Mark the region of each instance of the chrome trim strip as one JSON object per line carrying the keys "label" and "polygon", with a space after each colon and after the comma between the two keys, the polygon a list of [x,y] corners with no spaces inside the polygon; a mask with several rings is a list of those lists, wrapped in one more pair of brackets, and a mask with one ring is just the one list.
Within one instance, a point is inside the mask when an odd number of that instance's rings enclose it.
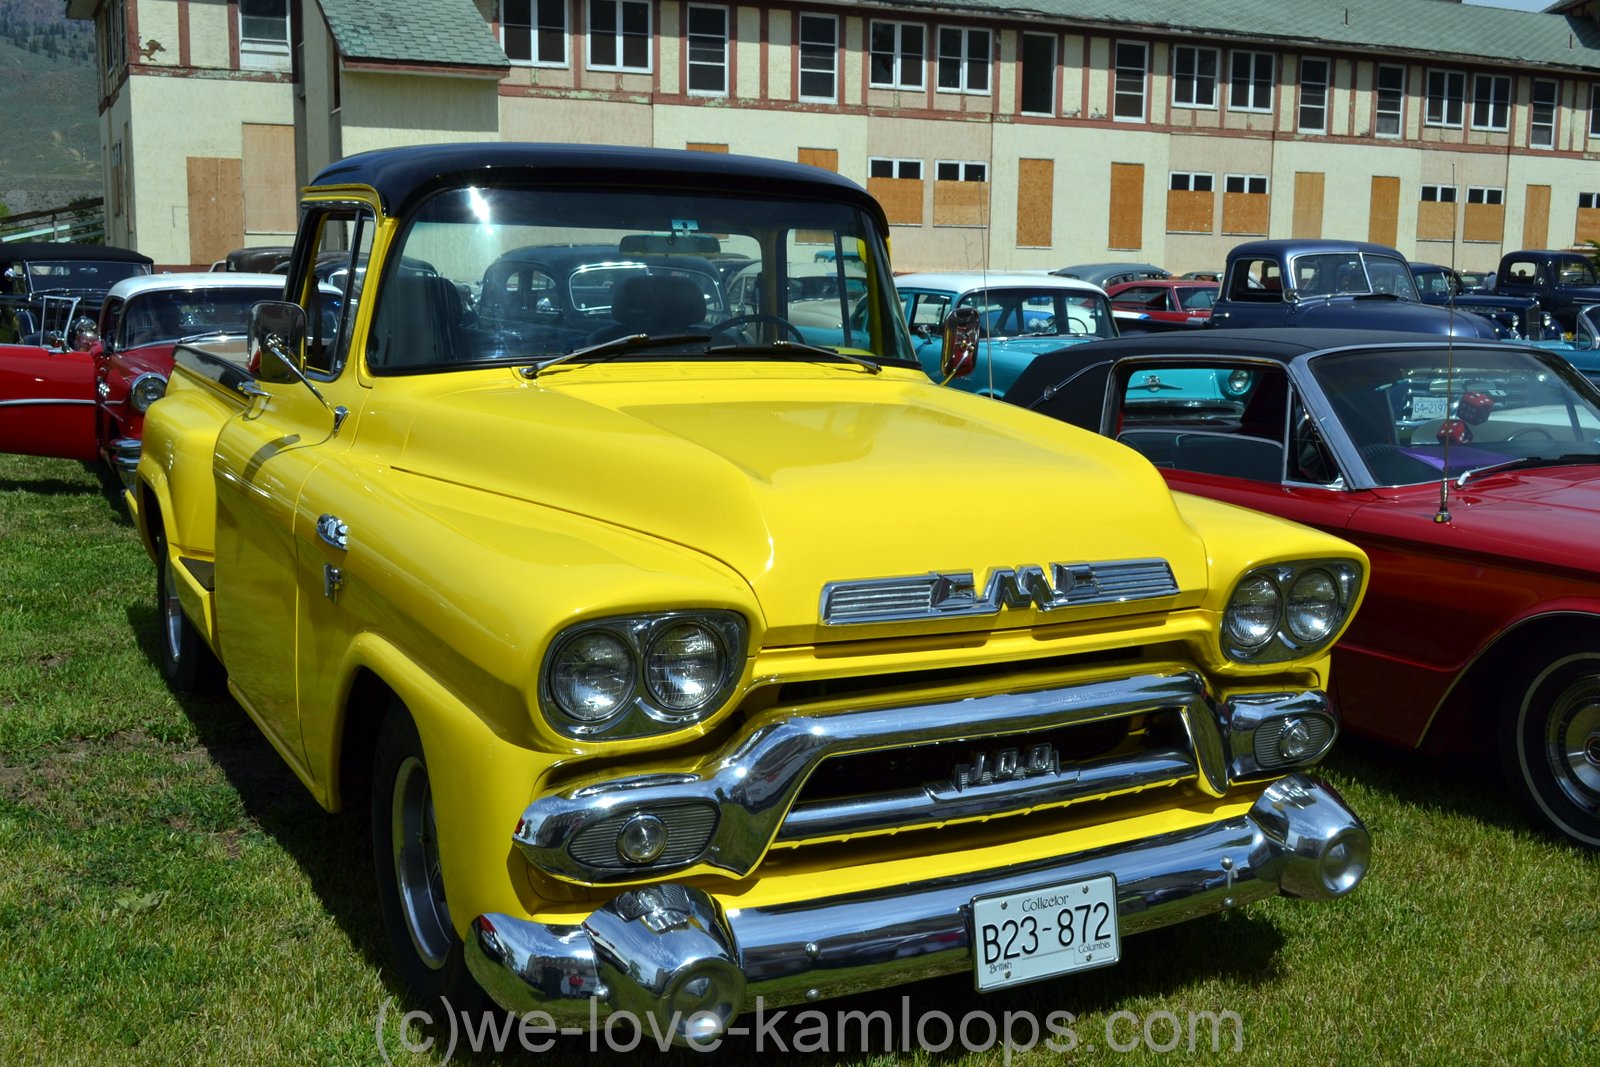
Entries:
{"label": "chrome trim strip", "polygon": [[[619,1009],[671,1005],[659,993],[710,964],[725,988],[741,992],[744,1011],[760,996],[767,1007],[857,993],[972,968],[970,902],[975,897],[1052,885],[1110,872],[1116,877],[1121,932],[1134,934],[1224,910],[1275,893],[1324,900],[1342,896],[1361,882],[1370,854],[1370,837],[1360,820],[1330,786],[1293,774],[1266,787],[1248,813],[1195,828],[989,870],[874,890],[768,906],[723,908],[703,890],[671,882],[623,893],[578,925],[549,925],[497,913],[475,917],[466,938],[468,968],[493,999],[512,1012],[546,1011],[560,1024],[590,1025]],[[729,960],[737,962],[738,976],[725,974]]]}
{"label": "chrome trim strip", "polygon": [[92,399],[35,398],[27,399],[0,400],[0,407],[53,406],[93,406],[98,402]]}
{"label": "chrome trim strip", "polygon": [[[1182,671],[938,703],[819,714],[778,711],[693,765],[677,763],[641,768],[623,779],[597,776],[535,800],[525,811],[512,839],[530,863],[556,878],[587,883],[626,882],[692,871],[741,877],[753,870],[773,843],[808,776],[826,757],[942,741],[959,741],[1036,731],[1165,708],[1177,711],[1185,721],[1197,766],[1196,787],[1212,796],[1221,796],[1227,787],[1227,748],[1221,722],[1205,696],[1203,680],[1194,672]],[[671,866],[600,869],[576,861],[568,845],[584,829],[624,808],[646,812],[655,806],[695,799],[715,804],[721,812],[717,827],[703,854]],[[937,809],[927,812],[926,821],[938,821]]]}

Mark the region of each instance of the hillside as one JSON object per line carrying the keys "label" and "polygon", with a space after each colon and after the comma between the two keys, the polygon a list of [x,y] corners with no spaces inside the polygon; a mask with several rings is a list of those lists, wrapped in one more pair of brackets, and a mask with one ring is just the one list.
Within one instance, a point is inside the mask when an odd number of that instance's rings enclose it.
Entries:
{"label": "hillside", "polygon": [[63,20],[59,0],[7,0],[0,8],[0,111],[7,136],[0,140],[0,200],[11,213],[62,205],[74,199],[102,195],[98,101],[92,24]]}

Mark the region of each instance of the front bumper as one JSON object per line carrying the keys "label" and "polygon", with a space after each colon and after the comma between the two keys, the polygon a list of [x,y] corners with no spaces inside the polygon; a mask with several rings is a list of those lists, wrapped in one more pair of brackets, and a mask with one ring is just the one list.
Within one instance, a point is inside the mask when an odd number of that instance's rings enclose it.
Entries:
{"label": "front bumper", "polygon": [[1245,815],[1179,832],[969,875],[767,907],[723,909],[709,893],[678,882],[626,890],[578,925],[548,925],[500,914],[479,915],[472,923],[466,945],[469,968],[490,996],[510,1011],[545,1011],[559,1024],[584,1024],[619,1011],[654,1016],[685,1040],[711,1036],[761,997],[766,1008],[851,994],[972,968],[970,906],[973,897],[1018,891],[1110,872],[1116,876],[1119,924],[1126,935],[1229,909],[1273,893],[1327,900],[1350,892],[1365,874],[1371,843],[1365,827],[1331,788],[1309,777],[1292,775],[1271,784]]}

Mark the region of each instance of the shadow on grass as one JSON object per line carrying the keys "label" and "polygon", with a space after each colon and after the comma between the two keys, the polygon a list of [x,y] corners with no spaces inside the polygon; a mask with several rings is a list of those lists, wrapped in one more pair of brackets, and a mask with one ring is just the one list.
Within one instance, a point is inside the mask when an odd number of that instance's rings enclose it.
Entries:
{"label": "shadow on grass", "polygon": [[1343,735],[1321,767],[1356,780],[1365,788],[1380,792],[1402,804],[1423,810],[1435,810],[1460,815],[1498,829],[1527,832],[1536,830],[1511,794],[1496,757],[1489,753],[1428,754],[1384,744],[1367,738]]}
{"label": "shadow on grass", "polygon": [[97,491],[106,501],[118,526],[127,526],[131,523],[123,498],[123,486],[119,475],[101,460],[83,461],[84,470],[88,477],[88,481],[78,481],[59,478],[0,478],[0,492],[13,491],[49,497],[85,497]]}

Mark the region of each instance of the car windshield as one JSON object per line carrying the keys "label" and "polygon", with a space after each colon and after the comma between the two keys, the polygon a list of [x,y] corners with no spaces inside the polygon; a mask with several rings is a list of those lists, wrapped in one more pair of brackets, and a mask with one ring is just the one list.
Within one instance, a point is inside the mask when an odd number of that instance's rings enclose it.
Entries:
{"label": "car windshield", "polygon": [[1335,353],[1313,357],[1309,367],[1373,481],[1386,485],[1417,484],[1514,461],[1539,460],[1557,462],[1575,455],[1600,457],[1600,393],[1570,366],[1516,348],[1423,348]]}
{"label": "car windshield", "polygon": [[30,287],[33,292],[96,290],[107,290],[117,282],[125,279],[150,274],[150,269],[146,265],[135,262],[84,260],[29,261],[26,266]]}
{"label": "car windshield", "polygon": [[979,321],[983,336],[993,339],[1050,337],[1109,338],[1116,336],[1109,301],[1099,293],[1050,288],[1007,288],[980,290],[966,295],[958,301],[957,308],[975,308],[979,313]]}
{"label": "car windshield", "polygon": [[184,338],[214,333],[244,334],[252,305],[263,300],[282,300],[282,289],[263,287],[229,287],[216,289],[156,291],[136,295],[129,300],[123,315],[123,346],[128,348],[159,343],[169,343]]}
{"label": "car windshield", "polygon": [[[879,226],[852,204],[718,193],[592,189],[474,188],[445,191],[429,199],[405,225],[380,283],[368,349],[368,361],[378,372],[458,368],[488,362],[540,363],[599,345],[608,346],[590,358],[792,357],[802,345],[873,359],[914,359],[909,335],[899,314]],[[620,347],[607,343],[641,336],[659,340]],[[740,268],[723,282],[730,261]]]}
{"label": "car windshield", "polygon": [[1294,258],[1293,269],[1298,293],[1302,296],[1389,295],[1409,300],[1418,300],[1418,295],[1407,263],[1401,258],[1374,253],[1343,252],[1304,255]]}

